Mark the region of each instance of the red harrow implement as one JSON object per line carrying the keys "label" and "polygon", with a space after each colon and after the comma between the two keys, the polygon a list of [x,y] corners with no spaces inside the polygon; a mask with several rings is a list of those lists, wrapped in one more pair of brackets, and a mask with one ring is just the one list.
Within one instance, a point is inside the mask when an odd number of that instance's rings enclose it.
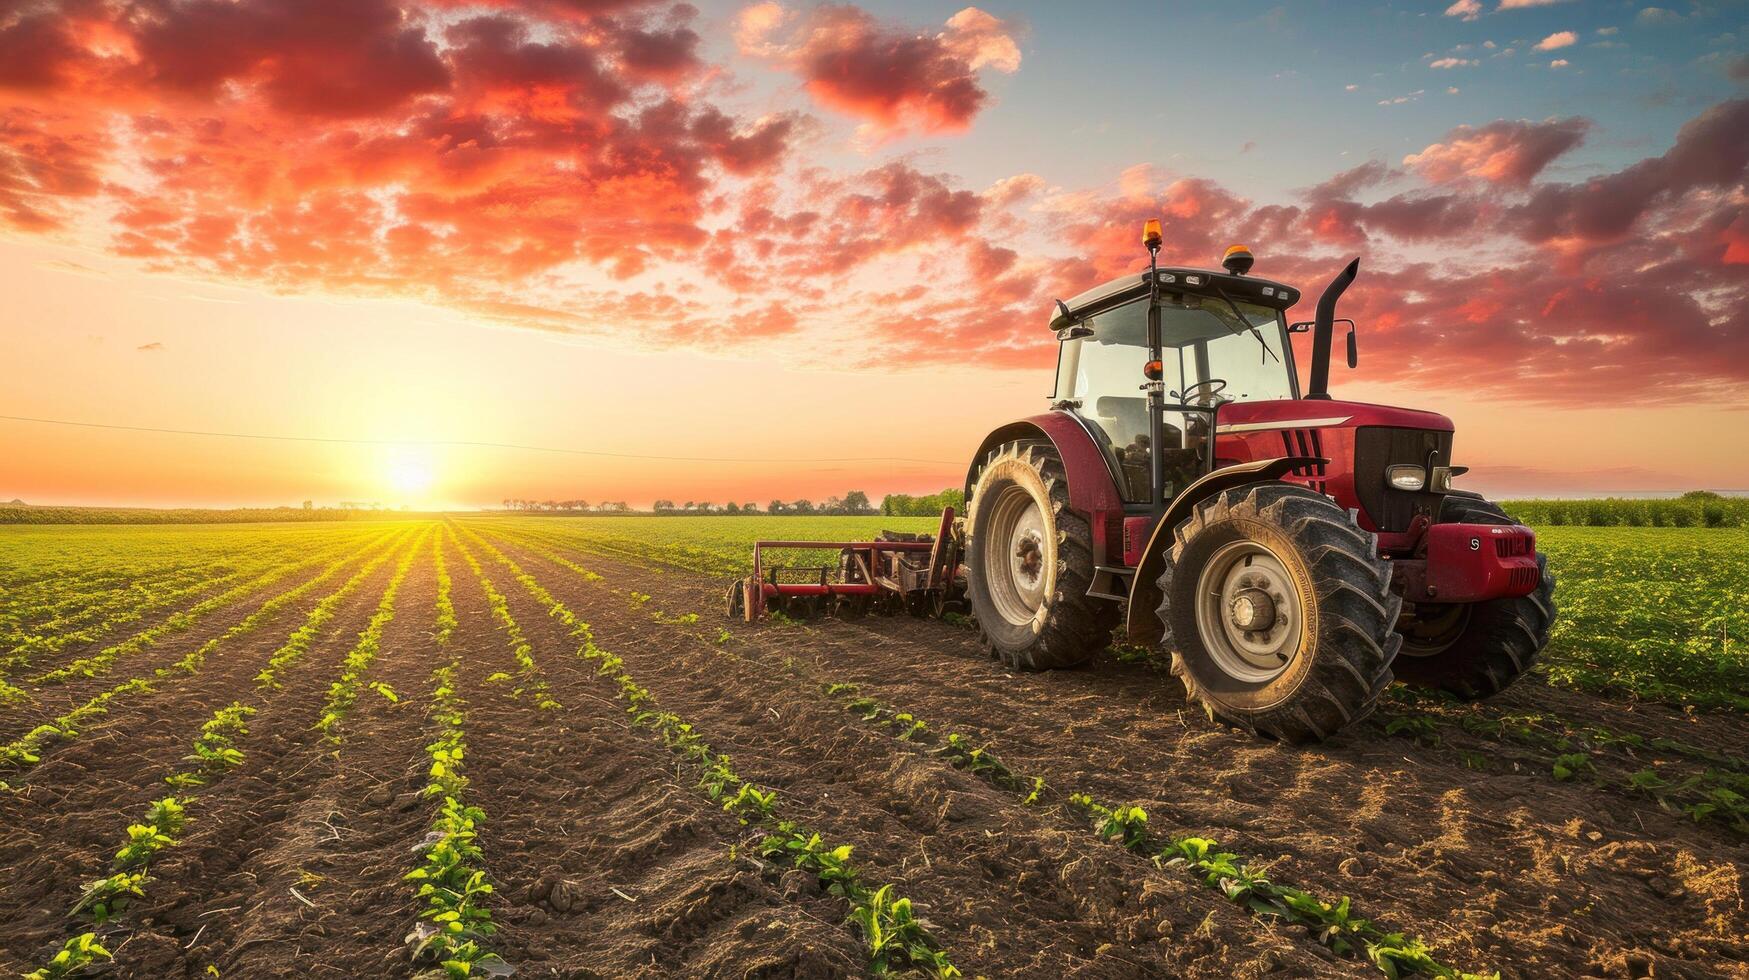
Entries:
{"label": "red harrow implement", "polygon": [[[807,619],[824,614],[852,617],[873,614],[938,615],[958,608],[964,584],[953,508],[946,508],[935,535],[883,532],[876,540],[860,542],[805,541],[759,541],[754,544],[752,575],[732,583],[728,593],[728,615],[751,622],[776,611],[792,619]],[[837,553],[837,566],[769,564],[766,553],[777,549]]]}

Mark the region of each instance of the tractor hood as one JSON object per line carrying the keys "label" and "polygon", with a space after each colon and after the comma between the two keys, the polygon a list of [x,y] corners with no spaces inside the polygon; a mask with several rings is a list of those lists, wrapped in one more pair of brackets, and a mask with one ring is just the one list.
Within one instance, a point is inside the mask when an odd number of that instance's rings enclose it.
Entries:
{"label": "tractor hood", "polygon": [[1454,427],[1450,419],[1436,413],[1368,403],[1334,400],[1274,400],[1254,402],[1235,402],[1224,405],[1220,410],[1218,432],[1222,434],[1273,429],[1298,429],[1382,426],[1452,432]]}

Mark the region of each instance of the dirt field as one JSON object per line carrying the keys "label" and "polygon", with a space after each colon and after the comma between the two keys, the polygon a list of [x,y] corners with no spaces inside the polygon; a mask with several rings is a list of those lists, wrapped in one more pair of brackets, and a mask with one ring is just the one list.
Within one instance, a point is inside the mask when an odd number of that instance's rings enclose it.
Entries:
{"label": "dirt field", "polygon": [[[1633,788],[1631,774],[1652,767],[1669,787],[1701,771],[1746,774],[1749,732],[1740,715],[1627,704],[1527,681],[1483,708],[1416,703],[1404,693],[1374,719],[1322,747],[1292,750],[1224,730],[1189,710],[1175,681],[1145,657],[1103,656],[1085,670],[1018,676],[984,656],[973,630],[939,620],[875,619],[750,627],[721,618],[723,578],[606,552],[560,532],[484,520],[402,525],[332,540],[335,566],[300,547],[297,569],[85,674],[35,685],[30,679],[80,662],[207,596],[200,591],[89,642],[68,644],[7,668],[21,699],[0,715],[0,737],[19,745],[40,725],[138,677],[152,687],[123,691],[1,773],[0,968],[18,974],[44,965],[68,939],[89,930],[113,957],[96,966],[123,977],[398,977],[429,969],[406,944],[428,903],[405,876],[420,866],[450,791],[479,811],[476,866],[493,885],[473,975],[496,969],[487,949],[527,977],[855,976],[871,972],[871,944],[837,878],[760,845],[786,827],[850,848],[857,882],[908,899],[923,921],[918,942],[968,977],[1220,977],[1381,975],[1351,923],[1322,936],[1149,849],[1189,837],[1210,838],[1256,874],[1349,909],[1446,968],[1511,977],[1749,977],[1749,923],[1741,882],[1749,836],[1714,813],[1682,812],[1680,795]],[[68,914],[154,800],[174,792],[186,798],[187,825],[150,860],[140,894],[104,924]],[[257,709],[234,741],[242,758],[203,768],[187,759],[207,720],[234,702]],[[1105,838],[1073,793],[1146,811],[1150,848]],[[433,793],[433,744],[449,727],[466,735],[465,780]],[[711,795],[710,765],[775,795],[768,809]],[[1006,777],[967,762],[966,744],[1000,757]],[[164,779],[193,765],[202,782],[172,792]],[[316,583],[250,621],[270,598]],[[16,569],[9,588],[32,589],[28,569]],[[432,710],[451,696],[461,722]],[[1575,744],[1585,758],[1556,773]],[[273,688],[257,678],[278,660]]]}

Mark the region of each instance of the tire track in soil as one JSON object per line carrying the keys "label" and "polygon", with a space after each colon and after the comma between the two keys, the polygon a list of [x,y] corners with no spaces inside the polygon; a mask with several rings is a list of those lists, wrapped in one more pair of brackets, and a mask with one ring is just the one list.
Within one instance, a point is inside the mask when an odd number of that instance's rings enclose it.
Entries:
{"label": "tire track in soil", "polygon": [[[215,651],[203,671],[145,701],[121,702],[98,727],[38,764],[26,793],[0,796],[0,824],[16,829],[0,846],[0,866],[13,869],[2,890],[0,949],[30,957],[33,965],[59,946],[70,925],[64,912],[74,904],[84,883],[104,871],[124,828],[146,802],[172,793],[162,781],[188,753],[199,728],[215,710],[237,699],[259,707],[241,744],[245,763],[199,792],[186,837],[153,864],[148,893],[117,921],[123,930],[137,929],[118,965],[120,975],[177,976],[165,960],[137,970],[127,963],[146,950],[176,945],[159,934],[157,923],[183,899],[186,856],[210,833],[224,802],[241,794],[290,731],[309,726],[309,703],[320,706],[326,687],[326,667],[342,659],[362,623],[367,621],[394,565],[380,566],[342,606],[300,661],[292,666],[284,689],[260,697],[252,679],[291,630],[262,630]],[[295,622],[300,623],[321,596],[312,595]],[[235,826],[232,846],[248,834]],[[179,934],[191,938],[204,921]]]}
{"label": "tire track in soil", "polygon": [[[423,838],[429,814],[419,790],[423,786],[425,682],[429,673],[435,580],[430,559],[432,536],[427,534],[410,544],[419,550],[394,600],[395,617],[384,626],[379,652],[363,681],[385,681],[402,698],[397,704],[366,688],[339,726],[340,745],[330,743],[313,727],[324,711],[328,689],[383,596],[383,587],[368,592],[358,629],[345,630],[331,660],[299,697],[276,740],[276,752],[246,788],[206,820],[199,839],[188,850],[190,867],[172,869],[190,888],[175,909],[176,935],[192,935],[198,921],[213,924],[204,942],[189,952],[199,962],[215,963],[224,977],[372,977],[410,974],[400,942],[413,920],[412,889],[400,879],[414,864],[413,845]],[[201,918],[215,909],[234,910]]]}
{"label": "tire track in soil", "polygon": [[[1455,752],[1435,753],[1366,729],[1310,749],[1285,749],[1218,728],[1188,706],[1172,678],[1102,657],[1088,669],[1033,675],[1008,673],[984,655],[974,634],[930,621],[870,619],[798,629],[729,624],[737,639],[799,658],[925,720],[996,739],[995,750],[1015,769],[1065,779],[1094,794],[1140,803],[1151,813],[1261,859],[1281,854],[1273,876],[1323,893],[1352,895],[1359,909],[1431,942],[1452,962],[1525,976],[1569,975],[1580,970],[1624,976],[1649,965],[1672,975],[1716,976],[1713,965],[1748,961],[1740,868],[1749,866],[1749,847],[1726,832],[1685,822],[1652,807],[1602,804],[1595,790],[1533,774],[1479,773],[1464,769]],[[671,612],[714,613],[720,606],[719,585],[693,573],[643,570],[591,554],[589,565],[612,580],[631,580]],[[1107,747],[1098,760],[1062,751],[1068,740]]]}
{"label": "tire track in soil", "polygon": [[[132,677],[150,677],[156,669],[167,667],[246,618],[268,600],[320,576],[331,562],[346,554],[354,565],[363,554],[390,541],[387,536],[369,538],[355,545],[335,546],[333,553],[309,567],[276,580],[213,611],[187,629],[166,636],[142,650],[116,659],[108,671],[95,677],[81,677],[50,685],[20,684],[34,700],[34,711],[22,705],[11,707],[0,720],[0,742],[12,740],[55,717],[86,703],[90,698]],[[176,615],[172,611],[127,634],[129,638],[159,625]],[[97,651],[88,650],[55,664],[59,667]],[[290,558],[280,564],[297,564],[310,556]],[[284,609],[267,624],[278,623],[285,614]],[[32,668],[32,676],[52,667]],[[99,649],[121,641],[104,642]],[[262,569],[263,576],[273,569]]]}
{"label": "tire track in soil", "polygon": [[737,845],[744,854],[757,836],[674,774],[671,755],[629,724],[625,713],[574,653],[579,644],[529,600],[519,585],[472,545],[532,643],[560,710],[541,712],[484,679],[496,670],[516,668],[477,579],[458,556],[452,595],[459,624],[451,643],[466,651],[457,673],[467,705],[469,799],[488,815],[480,837],[487,873],[497,889],[490,907],[500,930],[489,943],[525,977],[734,976],[832,977],[861,975],[864,955],[852,932],[841,926],[843,903],[804,888],[801,872],[774,885],[750,861],[730,856]]}
{"label": "tire track in soil", "polygon": [[779,789],[791,817],[856,848],[860,859],[918,902],[957,965],[970,976],[1062,975],[1067,976],[1257,976],[1291,965],[1299,975],[1357,975],[1361,968],[1272,923],[1258,921],[1182,875],[1160,872],[1146,861],[1093,839],[1083,823],[1049,819],[981,780],[938,760],[923,757],[866,728],[842,710],[796,692],[781,671],[751,677],[742,665],[680,638],[609,589],[628,582],[624,568],[598,567],[608,581],[593,584],[502,537],[495,542],[594,627],[601,646],[624,658],[629,670],[736,763],[743,776]]}

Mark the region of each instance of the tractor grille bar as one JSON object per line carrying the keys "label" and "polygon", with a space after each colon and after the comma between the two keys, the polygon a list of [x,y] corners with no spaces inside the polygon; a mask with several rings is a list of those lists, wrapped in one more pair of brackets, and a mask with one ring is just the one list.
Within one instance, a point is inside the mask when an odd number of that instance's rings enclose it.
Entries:
{"label": "tractor grille bar", "polygon": [[[1323,458],[1324,454],[1319,429],[1284,429],[1281,433],[1285,454],[1291,456],[1307,456]],[[1294,468],[1292,474],[1305,478],[1309,488],[1320,493],[1327,493],[1327,463],[1318,463]]]}

